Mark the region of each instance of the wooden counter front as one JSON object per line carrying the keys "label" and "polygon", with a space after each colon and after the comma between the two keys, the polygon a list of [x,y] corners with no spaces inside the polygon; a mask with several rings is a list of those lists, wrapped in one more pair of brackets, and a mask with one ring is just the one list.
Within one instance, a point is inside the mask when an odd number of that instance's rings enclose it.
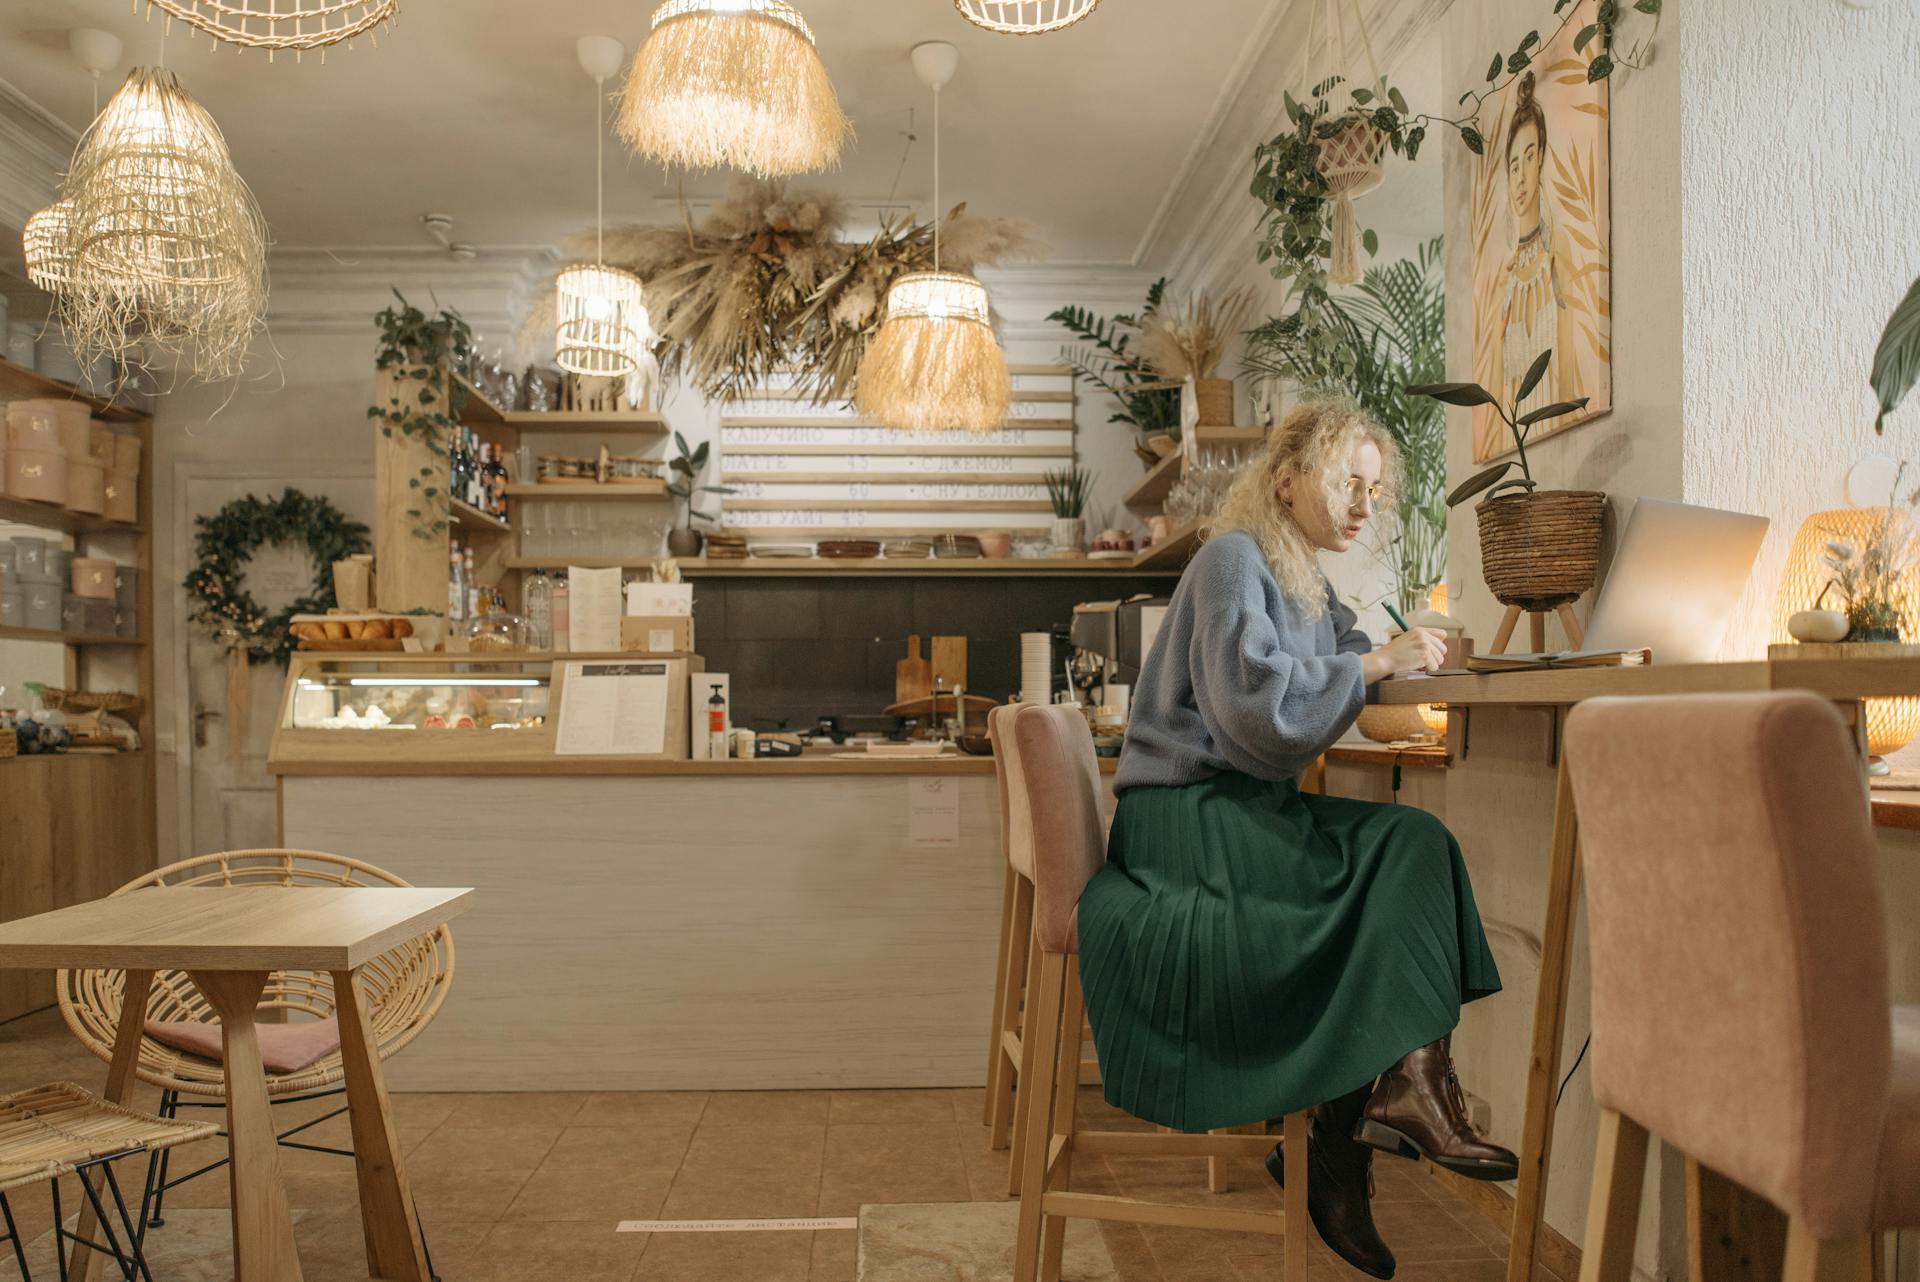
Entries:
{"label": "wooden counter front", "polygon": [[[907,778],[916,776],[965,777],[992,777],[995,771],[993,758],[951,754],[934,758],[846,760],[837,758],[832,751],[809,750],[803,757],[713,761],[668,761],[593,757],[493,760],[451,757],[443,761],[397,761],[380,758],[356,759],[345,749],[330,760],[282,760],[271,763],[269,769],[278,776],[337,777],[531,776],[536,777],[707,777],[760,781],[800,778],[843,777]],[[1099,764],[1103,775],[1111,776],[1117,768],[1118,758],[1102,758]],[[469,732],[431,732],[462,735]]]}

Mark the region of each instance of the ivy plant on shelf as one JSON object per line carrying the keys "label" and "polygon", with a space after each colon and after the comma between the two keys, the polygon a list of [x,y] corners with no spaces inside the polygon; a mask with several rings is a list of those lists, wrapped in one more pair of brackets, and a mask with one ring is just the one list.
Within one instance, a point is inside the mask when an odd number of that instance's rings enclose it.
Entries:
{"label": "ivy plant on shelf", "polygon": [[392,438],[396,434],[425,448],[431,460],[407,481],[415,502],[406,509],[415,536],[429,541],[445,536],[450,524],[450,497],[446,480],[452,430],[458,426],[466,389],[449,375],[452,368],[465,366],[472,352],[472,330],[456,311],[442,308],[431,317],[395,290],[398,307],[389,305],[374,317],[380,333],[375,369],[394,374],[396,382],[387,404],[368,407],[367,416],[380,423],[383,437]]}
{"label": "ivy plant on shelf", "polygon": [[1065,306],[1050,313],[1046,320],[1062,325],[1081,341],[1081,345],[1062,348],[1061,357],[1078,378],[1113,397],[1121,406],[1107,421],[1129,425],[1139,434],[1135,446],[1149,466],[1159,457],[1144,442],[1161,433],[1178,440],[1180,429],[1180,394],[1178,386],[1164,379],[1132,345],[1147,330],[1162,302],[1167,281],[1163,276],[1149,288],[1142,311],[1106,318],[1079,306]]}

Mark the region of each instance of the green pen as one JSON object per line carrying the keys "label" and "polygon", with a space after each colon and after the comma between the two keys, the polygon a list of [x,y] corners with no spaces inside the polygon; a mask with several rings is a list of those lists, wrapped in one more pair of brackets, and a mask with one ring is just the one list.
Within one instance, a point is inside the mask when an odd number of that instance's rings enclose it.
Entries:
{"label": "green pen", "polygon": [[1390,603],[1382,602],[1385,610],[1392,622],[1404,633],[1411,630],[1406,621],[1394,606]]}

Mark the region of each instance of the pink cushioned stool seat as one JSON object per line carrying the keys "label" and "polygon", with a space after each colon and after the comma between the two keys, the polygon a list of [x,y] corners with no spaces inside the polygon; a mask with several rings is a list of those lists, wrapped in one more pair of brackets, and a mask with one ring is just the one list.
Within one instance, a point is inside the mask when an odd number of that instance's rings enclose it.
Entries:
{"label": "pink cushioned stool seat", "polygon": [[[332,1015],[320,1020],[284,1024],[255,1023],[262,1063],[269,1073],[284,1074],[300,1071],[340,1049],[341,1040],[337,1020]],[[219,1023],[147,1020],[145,1026],[145,1035],[173,1049],[215,1062],[223,1060],[222,1027]]]}

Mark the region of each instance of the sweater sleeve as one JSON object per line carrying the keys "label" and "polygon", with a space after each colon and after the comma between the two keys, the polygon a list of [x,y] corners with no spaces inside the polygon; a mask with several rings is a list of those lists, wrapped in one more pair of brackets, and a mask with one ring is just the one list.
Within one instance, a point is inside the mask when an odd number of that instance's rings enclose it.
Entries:
{"label": "sweater sleeve", "polygon": [[1276,619],[1266,588],[1271,578],[1253,557],[1227,555],[1196,562],[1189,570],[1204,569],[1188,657],[1196,706],[1211,738],[1232,753],[1274,764],[1314,757],[1346,731],[1363,707],[1365,694],[1359,654],[1314,655],[1311,629],[1279,592]]}
{"label": "sweater sleeve", "polygon": [[1373,649],[1373,643],[1368,636],[1357,628],[1357,614],[1339,599],[1332,586],[1328,584],[1327,597],[1335,638],[1335,653],[1365,655]]}

